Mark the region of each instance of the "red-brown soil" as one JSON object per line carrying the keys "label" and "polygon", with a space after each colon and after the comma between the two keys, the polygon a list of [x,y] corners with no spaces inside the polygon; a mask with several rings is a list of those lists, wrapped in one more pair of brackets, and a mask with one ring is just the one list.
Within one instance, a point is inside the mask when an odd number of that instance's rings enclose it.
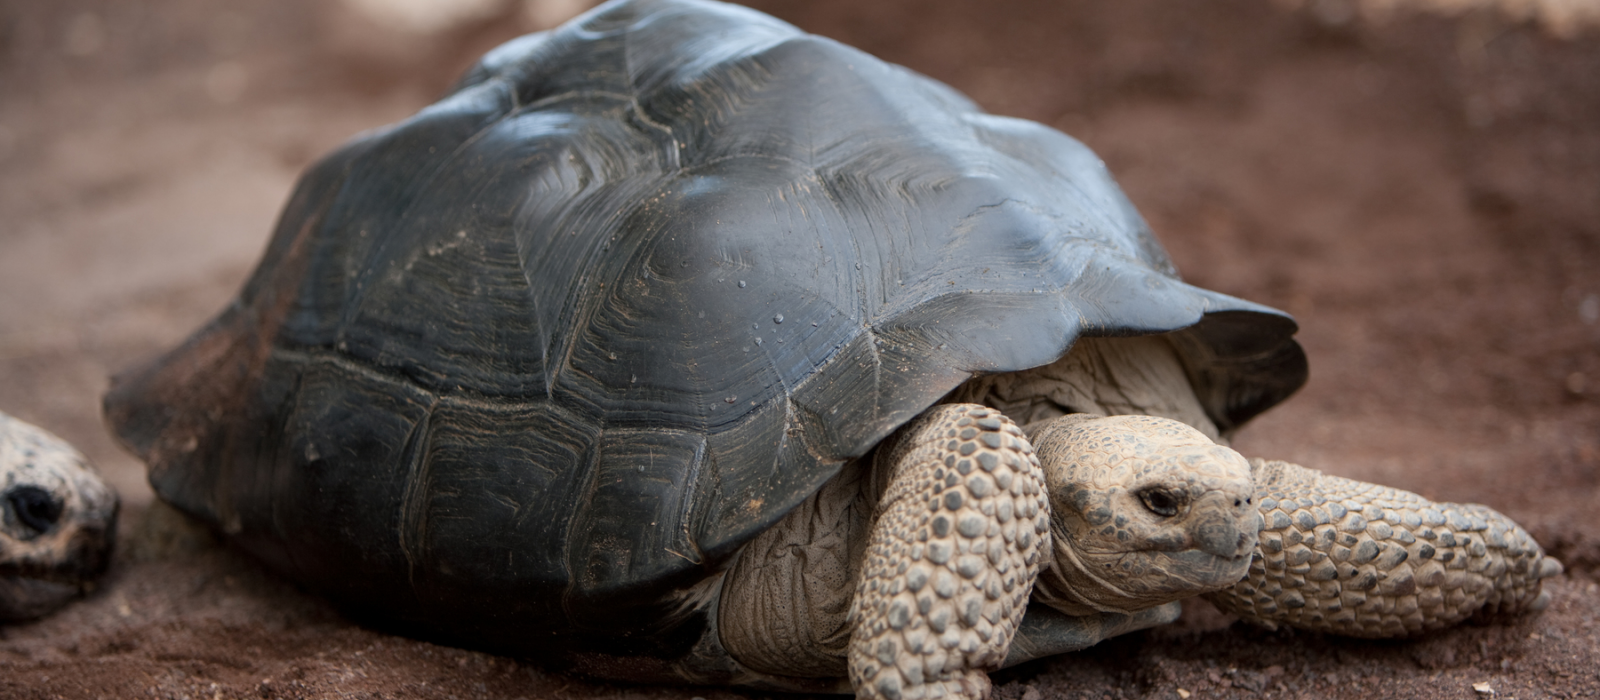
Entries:
{"label": "red-brown soil", "polygon": [[[762,0],[761,9],[956,85],[994,112],[1041,120],[1082,138],[1103,155],[1193,282],[1290,310],[1300,319],[1313,377],[1301,393],[1243,430],[1240,450],[1415,490],[1435,499],[1484,502],[1516,518],[1568,566],[1544,615],[1503,625],[1462,627],[1415,641],[1375,642],[1252,629],[1197,603],[1179,624],[996,674],[998,698],[1376,697],[1473,698],[1479,682],[1504,699],[1600,695],[1600,190],[1600,35],[1559,39],[1484,11],[1450,19],[1396,14],[1382,21],[1349,16],[1346,3],[1318,0],[1299,12],[1265,0],[1162,1]],[[296,172],[351,133],[403,117],[432,98],[481,50],[530,28],[515,12],[430,38],[404,37],[314,0],[55,0],[0,0],[0,408],[78,443],[124,495],[126,542],[151,502],[140,465],[115,447],[99,422],[98,400],[109,375],[177,342],[227,301],[255,258]],[[102,587],[87,599],[42,622],[0,628],[0,697],[33,698],[719,698],[758,696],[724,689],[632,687],[593,683],[539,666],[366,631],[224,548],[128,546]]]}

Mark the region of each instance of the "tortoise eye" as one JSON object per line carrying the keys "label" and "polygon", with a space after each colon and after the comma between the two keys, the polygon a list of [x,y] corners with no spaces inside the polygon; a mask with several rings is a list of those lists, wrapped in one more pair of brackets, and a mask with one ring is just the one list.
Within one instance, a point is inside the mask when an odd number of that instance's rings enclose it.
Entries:
{"label": "tortoise eye", "polygon": [[1185,499],[1180,493],[1161,487],[1150,487],[1137,493],[1144,506],[1151,512],[1163,517],[1171,517],[1177,514]]}
{"label": "tortoise eye", "polygon": [[16,521],[30,532],[30,537],[46,533],[55,526],[63,511],[63,503],[46,490],[35,486],[18,486],[7,492],[4,498],[5,505],[12,513]]}

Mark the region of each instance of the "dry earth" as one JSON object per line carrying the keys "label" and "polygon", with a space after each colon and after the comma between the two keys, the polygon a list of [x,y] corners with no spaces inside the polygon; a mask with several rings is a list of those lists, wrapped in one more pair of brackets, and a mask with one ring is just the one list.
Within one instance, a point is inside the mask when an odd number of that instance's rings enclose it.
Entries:
{"label": "dry earth", "polygon": [[[1241,450],[1416,490],[1435,499],[1484,501],[1521,521],[1569,567],[1546,614],[1511,624],[1455,629],[1416,641],[1368,642],[1248,628],[1196,604],[1177,625],[997,674],[997,698],[1364,697],[1471,698],[1481,682],[1503,699],[1600,695],[1600,148],[1600,35],[1581,26],[1558,29],[1465,2],[1431,2],[1452,16],[1416,16],[1388,2],[1291,1],[1019,0],[1015,2],[766,0],[757,7],[956,85],[994,112],[1038,119],[1080,137],[1101,152],[1193,282],[1295,312],[1314,371],[1305,391],[1243,431]],[[513,7],[431,36],[409,35],[314,0],[0,0],[0,409],[68,437],[96,461],[125,498],[126,541],[151,503],[141,466],[110,442],[97,411],[109,375],[175,343],[223,305],[249,269],[298,170],[352,133],[403,117],[435,95],[484,48],[529,29],[533,16]],[[508,660],[370,632],[225,549],[185,543],[127,548],[103,586],[86,600],[43,622],[0,628],[0,698],[326,698],[755,698],[729,690],[611,686],[557,673],[532,660]]]}

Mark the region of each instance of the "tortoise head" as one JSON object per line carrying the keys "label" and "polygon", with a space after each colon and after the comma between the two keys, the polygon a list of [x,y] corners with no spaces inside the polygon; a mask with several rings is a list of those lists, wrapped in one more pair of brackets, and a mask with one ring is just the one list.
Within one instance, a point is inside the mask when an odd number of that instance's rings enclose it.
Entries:
{"label": "tortoise head", "polygon": [[36,427],[0,414],[0,621],[29,619],[45,615],[85,591],[108,566],[114,536],[118,502],[116,495],[89,466],[80,453],[60,439]]}
{"label": "tortoise head", "polygon": [[1262,523],[1254,503],[1250,467],[1242,456],[1181,422],[1149,416],[1092,416],[1079,414],[1027,426],[1046,476],[1052,511],[1053,564],[1040,577],[1034,597],[1072,615],[1101,611],[1130,612],[1230,586],[1246,574]]}

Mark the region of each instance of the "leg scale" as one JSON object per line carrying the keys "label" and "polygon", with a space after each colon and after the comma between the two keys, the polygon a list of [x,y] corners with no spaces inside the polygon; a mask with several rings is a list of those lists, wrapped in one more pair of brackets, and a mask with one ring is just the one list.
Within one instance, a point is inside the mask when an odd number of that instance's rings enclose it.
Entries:
{"label": "leg scale", "polygon": [[1041,469],[1023,432],[997,411],[968,403],[936,407],[902,430],[876,466],[888,470],[888,485],[879,503],[850,616],[853,629],[849,651],[849,674],[858,697],[916,700],[923,698],[985,698],[991,688],[986,672],[1000,668],[1026,607],[1032,587],[1049,546],[1049,508]]}

